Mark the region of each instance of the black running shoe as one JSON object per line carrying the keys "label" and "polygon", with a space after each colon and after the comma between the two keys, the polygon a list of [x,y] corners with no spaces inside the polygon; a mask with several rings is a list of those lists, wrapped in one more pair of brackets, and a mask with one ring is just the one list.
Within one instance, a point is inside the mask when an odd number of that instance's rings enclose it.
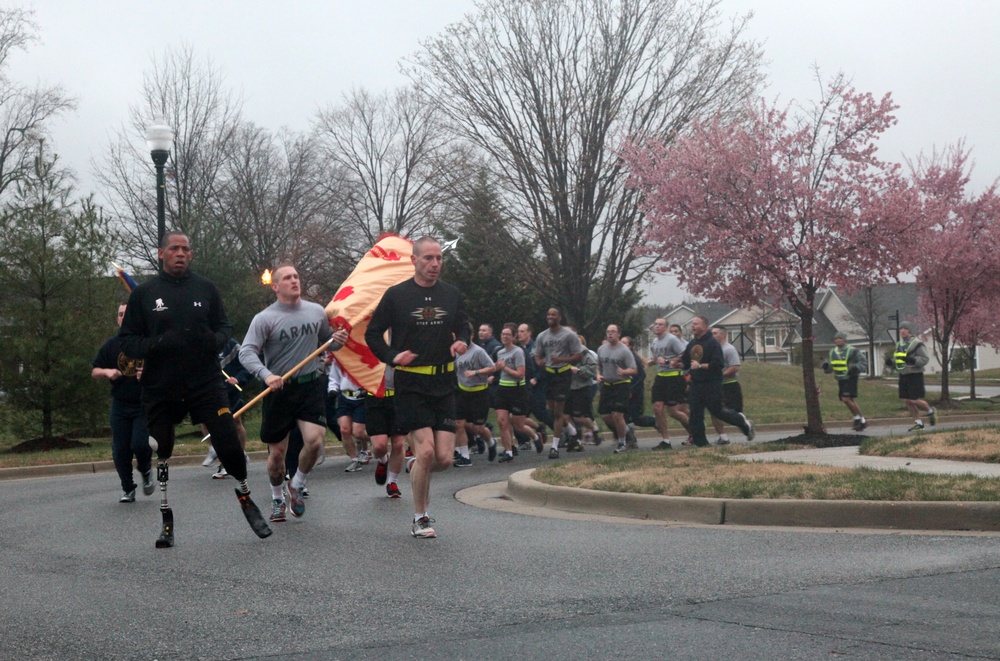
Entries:
{"label": "black running shoe", "polygon": [[492,462],[496,459],[497,455],[497,445],[495,441],[489,446],[488,451],[488,461]]}

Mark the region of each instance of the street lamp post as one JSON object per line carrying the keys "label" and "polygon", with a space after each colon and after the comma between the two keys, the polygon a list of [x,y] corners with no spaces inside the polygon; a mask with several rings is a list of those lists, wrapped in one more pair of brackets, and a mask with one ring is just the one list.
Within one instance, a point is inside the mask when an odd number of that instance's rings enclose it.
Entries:
{"label": "street lamp post", "polygon": [[[154,115],[153,123],[146,130],[146,140],[156,172],[157,192],[157,248],[159,248],[165,233],[165,181],[164,168],[173,145],[173,130],[165,121],[163,114]],[[162,269],[162,259],[159,264]]]}

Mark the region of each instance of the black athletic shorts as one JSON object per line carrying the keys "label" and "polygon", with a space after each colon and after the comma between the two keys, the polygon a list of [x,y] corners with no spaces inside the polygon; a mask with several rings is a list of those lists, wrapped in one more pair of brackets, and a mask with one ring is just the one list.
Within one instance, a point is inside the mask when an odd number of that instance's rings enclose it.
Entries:
{"label": "black athletic shorts", "polygon": [[430,428],[435,431],[455,432],[456,409],[454,391],[441,394],[431,394],[401,390],[397,387],[395,391],[394,400],[396,424],[403,434],[423,428]]}
{"label": "black athletic shorts", "polygon": [[565,412],[571,416],[594,419],[592,402],[593,398],[591,386],[581,388],[571,389],[565,408]]}
{"label": "black athletic shorts", "polygon": [[563,371],[555,373],[547,372],[547,376],[545,390],[547,401],[564,401],[568,398],[571,384],[572,374],[570,368]]}
{"label": "black athletic shorts", "polygon": [[600,388],[600,398],[598,411],[601,415],[615,413],[626,413],[628,409],[630,396],[630,383],[617,383],[615,384],[602,384]]}
{"label": "black athletic shorts", "polygon": [[743,396],[740,382],[722,383],[722,399],[723,405],[737,412],[743,412]]}
{"label": "black athletic shorts", "polygon": [[269,444],[281,442],[296,425],[297,420],[320,425],[326,428],[326,382],[322,379],[315,379],[306,383],[298,384],[291,379],[279,390],[265,397],[262,404],[262,420],[260,434],[262,442]]}
{"label": "black athletic shorts", "polygon": [[364,399],[366,431],[370,437],[396,435],[401,435],[404,433],[395,426],[394,395],[380,398],[368,393]]}
{"label": "black athletic shorts", "polygon": [[528,414],[528,391],[526,385],[512,386],[499,385],[498,390],[498,402],[496,408],[498,410],[506,410],[512,415],[520,416]]}
{"label": "black athletic shorts", "polygon": [[925,396],[924,377],[923,373],[914,373],[910,374],[900,374],[898,385],[898,399],[912,400],[923,399]]}
{"label": "black athletic shorts", "polygon": [[345,416],[350,417],[354,423],[362,424],[366,424],[366,406],[365,402],[367,398],[356,399],[345,397],[341,392],[337,398],[337,405],[336,414],[338,419]]}
{"label": "black athletic shorts", "polygon": [[846,378],[837,380],[838,386],[838,396],[841,398],[858,398],[858,375],[853,375]]}
{"label": "black athletic shorts", "polygon": [[147,418],[148,429],[177,425],[182,422],[186,415],[190,415],[192,422],[196,424],[202,424],[226,414],[232,415],[235,411],[231,409],[228,395],[224,384],[221,379],[217,382],[199,388],[188,396],[164,398],[157,397],[151,390],[143,390],[142,402]]}
{"label": "black athletic shorts", "polygon": [[657,375],[654,380],[651,393],[651,400],[654,402],[662,402],[669,407],[676,406],[687,402],[687,383],[683,374],[675,376],[661,376]]}
{"label": "black athletic shorts", "polygon": [[456,418],[465,421],[474,425],[483,425],[487,420],[490,408],[490,394],[487,389],[472,392],[460,389],[456,392]]}

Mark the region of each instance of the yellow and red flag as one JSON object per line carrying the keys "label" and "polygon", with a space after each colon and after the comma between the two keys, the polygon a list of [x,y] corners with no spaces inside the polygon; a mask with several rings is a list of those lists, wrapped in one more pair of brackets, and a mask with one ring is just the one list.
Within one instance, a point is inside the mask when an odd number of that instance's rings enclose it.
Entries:
{"label": "yellow and red flag", "polygon": [[342,369],[367,391],[380,396],[384,393],[384,364],[369,350],[364,337],[368,323],[384,292],[390,287],[406,280],[414,275],[414,269],[411,261],[412,241],[395,235],[387,234],[379,238],[375,246],[364,255],[349,277],[345,280],[325,309],[332,327],[348,329],[349,335],[348,343],[335,354]]}

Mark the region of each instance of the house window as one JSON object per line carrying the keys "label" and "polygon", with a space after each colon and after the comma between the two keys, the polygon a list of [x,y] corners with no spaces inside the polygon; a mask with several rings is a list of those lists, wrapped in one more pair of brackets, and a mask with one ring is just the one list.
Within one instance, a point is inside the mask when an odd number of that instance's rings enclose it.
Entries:
{"label": "house window", "polygon": [[775,330],[764,330],[764,343],[766,347],[777,347],[777,336]]}

